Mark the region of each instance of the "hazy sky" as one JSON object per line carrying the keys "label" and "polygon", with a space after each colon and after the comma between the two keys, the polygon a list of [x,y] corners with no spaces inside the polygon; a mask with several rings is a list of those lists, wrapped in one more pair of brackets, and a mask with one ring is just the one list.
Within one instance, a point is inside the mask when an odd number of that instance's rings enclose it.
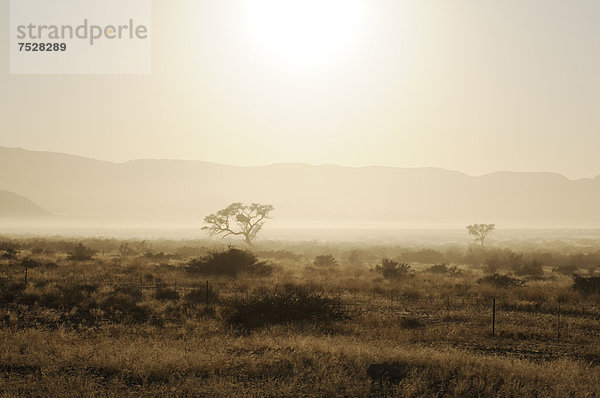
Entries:
{"label": "hazy sky", "polygon": [[[17,146],[29,149],[58,151],[118,161],[140,158],[170,158],[193,159],[243,165],[255,165],[283,162],[331,163],[344,165],[437,166],[477,174],[500,170],[555,171],[574,178],[600,175],[600,0],[403,1],[365,0],[239,1],[157,0],[153,1],[152,44],[152,74],[145,76],[25,76],[9,74],[8,29],[1,29],[0,102],[0,146]],[[9,25],[9,1],[2,1],[0,27]]]}

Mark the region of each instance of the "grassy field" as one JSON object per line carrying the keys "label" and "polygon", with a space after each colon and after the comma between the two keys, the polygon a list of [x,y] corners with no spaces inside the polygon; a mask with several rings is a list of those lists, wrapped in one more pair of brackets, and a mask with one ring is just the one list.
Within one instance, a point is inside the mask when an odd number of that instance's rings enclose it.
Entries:
{"label": "grassy field", "polygon": [[[585,397],[600,396],[600,298],[593,279],[600,270],[600,242],[588,241],[501,245],[489,248],[470,246],[360,246],[314,243],[261,244],[251,248],[251,253],[201,241],[125,241],[102,239],[73,240],[63,239],[4,239],[0,244],[0,387],[1,396],[345,396],[494,396]],[[578,289],[572,274],[580,274]]]}

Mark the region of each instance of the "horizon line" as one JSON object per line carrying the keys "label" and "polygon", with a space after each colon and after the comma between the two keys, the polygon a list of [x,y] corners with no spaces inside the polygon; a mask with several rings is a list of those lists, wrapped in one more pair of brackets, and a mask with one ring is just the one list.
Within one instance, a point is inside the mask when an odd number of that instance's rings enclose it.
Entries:
{"label": "horizon line", "polygon": [[570,177],[561,172],[555,171],[531,171],[499,170],[478,174],[471,174],[460,170],[436,166],[410,166],[372,165],[362,165],[360,166],[329,163],[315,163],[295,161],[285,162],[276,162],[254,165],[242,165],[195,159],[175,158],[137,158],[121,161],[117,161],[70,153],[51,150],[28,149],[23,147],[13,147],[0,145],[0,149],[19,150],[27,152],[43,153],[50,154],[68,156],[118,165],[123,165],[129,163],[143,161],[159,161],[182,162],[190,162],[203,163],[221,166],[241,168],[251,168],[292,165],[316,167],[335,167],[353,169],[380,168],[389,169],[403,169],[420,170],[427,169],[440,170],[462,174],[469,177],[478,178],[502,173],[519,174],[548,174],[560,176],[571,181],[592,180],[600,178],[600,173],[591,177]]}

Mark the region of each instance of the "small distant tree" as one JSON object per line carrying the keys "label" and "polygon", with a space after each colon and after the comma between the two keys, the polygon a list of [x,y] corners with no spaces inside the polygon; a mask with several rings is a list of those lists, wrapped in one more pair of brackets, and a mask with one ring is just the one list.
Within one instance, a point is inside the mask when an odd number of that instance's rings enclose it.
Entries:
{"label": "small distant tree", "polygon": [[474,237],[474,241],[479,243],[482,246],[484,246],[487,235],[492,232],[495,228],[495,224],[473,224],[467,226],[468,233]]}
{"label": "small distant tree", "polygon": [[207,230],[210,236],[220,235],[223,238],[232,235],[237,235],[242,236],[245,242],[250,245],[269,217],[269,213],[275,208],[272,205],[255,203],[248,205],[236,202],[221,210],[205,217],[204,221],[207,225],[203,227],[203,230]]}
{"label": "small distant tree", "polygon": [[68,260],[81,261],[91,260],[96,253],[96,250],[85,246],[81,243],[79,243],[71,249],[68,253]]}

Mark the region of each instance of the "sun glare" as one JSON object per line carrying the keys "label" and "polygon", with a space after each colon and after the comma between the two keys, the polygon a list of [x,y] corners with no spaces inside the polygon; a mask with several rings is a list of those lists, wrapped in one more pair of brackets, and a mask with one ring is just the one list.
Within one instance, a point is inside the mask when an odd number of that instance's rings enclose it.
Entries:
{"label": "sun glare", "polygon": [[253,47],[266,55],[299,67],[311,67],[329,62],[349,48],[358,34],[361,21],[361,9],[360,2],[351,0],[295,0],[291,1],[271,0],[254,0],[245,4],[245,23],[248,34],[248,38],[252,43]]}

